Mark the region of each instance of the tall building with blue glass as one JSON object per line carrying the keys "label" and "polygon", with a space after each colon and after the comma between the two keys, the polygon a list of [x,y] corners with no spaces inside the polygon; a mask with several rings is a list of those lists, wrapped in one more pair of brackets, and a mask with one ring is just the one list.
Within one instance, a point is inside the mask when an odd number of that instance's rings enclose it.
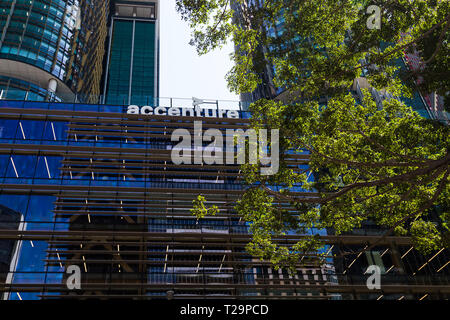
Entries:
{"label": "tall building with blue glass", "polygon": [[[171,160],[171,151],[178,142],[171,139],[171,133],[180,127],[192,132],[194,121],[202,121],[202,129],[247,129],[250,114],[242,111],[217,112],[215,116],[205,117],[191,111],[185,113],[180,109],[161,104],[158,108],[142,107],[138,113],[127,113],[134,106],[0,100],[0,217],[6,222],[0,225],[0,242],[6,253],[1,256],[5,262],[0,289],[5,299],[131,298],[135,299],[212,297],[219,298],[261,298],[328,299],[343,288],[329,287],[333,280],[332,269],[312,252],[298,268],[296,275],[287,274],[286,270],[274,270],[269,262],[256,259],[246,252],[245,245],[249,240],[248,225],[237,215],[234,206],[245,187],[240,178],[240,168],[236,163],[203,165],[193,163],[177,165]],[[200,194],[207,198],[206,206],[217,205],[221,214],[203,219],[196,219],[190,211],[193,201]],[[65,271],[71,266],[78,266],[82,273],[81,289],[71,290],[67,285],[68,275]],[[303,155],[290,155],[289,166],[299,169],[307,160]],[[298,240],[298,235],[288,235],[273,239],[290,246]],[[219,109],[230,109],[228,103],[218,105]],[[292,195],[311,196],[299,190]],[[324,235],[324,239],[331,243],[336,240]]]}
{"label": "tall building with blue glass", "polygon": [[[328,244],[324,257],[312,251],[297,265],[294,273],[274,269],[271,263],[251,256],[244,248],[250,239],[249,227],[236,212],[235,206],[246,187],[242,180],[240,166],[236,163],[197,164],[193,163],[174,164],[171,155],[179,141],[172,141],[172,132],[181,128],[193,135],[197,122],[201,122],[203,134],[207,129],[224,130],[248,129],[251,115],[239,109],[240,103],[218,101],[214,110],[195,110],[192,101],[158,98],[159,12],[157,1],[112,1],[108,17],[106,1],[59,0],[17,1],[0,4],[8,12],[2,21],[2,49],[18,43],[17,51],[8,49],[8,62],[19,67],[14,76],[4,71],[3,93],[0,97],[0,298],[10,300],[65,299],[156,299],[212,298],[331,299],[340,297],[363,298],[372,293],[363,283],[364,278],[347,271],[345,283],[328,257],[333,249],[377,242],[383,249],[395,243],[396,254],[384,252],[370,256],[377,264],[381,259],[388,267],[383,279],[398,278],[397,269],[404,265],[416,268],[415,284],[400,282],[375,293],[397,297],[408,291],[408,297],[419,298],[426,294],[432,297],[450,293],[449,288],[429,279],[430,270],[439,269],[445,279],[448,274],[447,261],[441,252],[433,257],[416,256],[408,238],[386,237],[380,241],[376,233],[337,236],[323,232],[319,236]],[[52,18],[55,8],[68,18],[76,16],[69,55],[63,59],[64,72],[56,77],[59,56],[41,65],[30,60],[23,62],[22,48],[11,23],[16,17],[16,8],[23,9],[21,21],[30,15],[29,25]],[[220,214],[199,219],[192,215],[192,201],[203,194],[208,207],[216,205]],[[305,169],[309,159],[306,154],[287,154],[287,166],[294,170]],[[77,266],[81,273],[80,288],[69,287],[67,269]],[[293,246],[303,235],[290,234],[272,237],[280,245]],[[212,152],[210,143],[194,144],[187,148],[189,152]],[[301,197],[316,197],[315,193],[295,188],[290,195]],[[103,17],[85,24],[91,11]],[[348,268],[363,268],[358,262],[346,261]],[[35,73],[22,74],[22,64]],[[213,151],[224,151],[227,146],[213,146]],[[417,271],[418,258],[426,264]],[[40,47],[48,45],[45,33]],[[98,24],[99,29],[89,29],[90,23]],[[291,211],[290,203],[278,203]],[[61,25],[61,39],[67,28]],[[106,41],[108,51],[101,47]]]}
{"label": "tall building with blue glass", "polygon": [[103,66],[104,48],[107,32],[107,19],[109,11],[109,0],[30,0],[0,1],[0,93],[3,98],[39,100],[73,101],[77,99],[91,102],[101,94],[101,81]]}
{"label": "tall building with blue glass", "polygon": [[105,103],[112,104],[128,104],[155,105],[159,94],[159,1],[149,1],[145,0],[133,1],[116,0],[114,3],[110,26],[109,46],[104,89]]}

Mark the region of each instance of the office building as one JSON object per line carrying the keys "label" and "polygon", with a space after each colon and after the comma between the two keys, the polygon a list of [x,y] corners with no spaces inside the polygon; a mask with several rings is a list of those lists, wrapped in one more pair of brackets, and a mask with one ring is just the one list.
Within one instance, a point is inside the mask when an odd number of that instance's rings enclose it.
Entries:
{"label": "office building", "polygon": [[[244,187],[239,179],[239,165],[203,165],[196,164],[174,165],[171,159],[171,149],[177,142],[171,142],[171,133],[177,128],[193,129],[193,120],[201,120],[204,128],[244,128],[249,124],[248,113],[234,111],[239,117],[205,117],[129,114],[125,106],[47,103],[1,100],[0,112],[2,131],[0,153],[2,174],[0,202],[24,215],[28,229],[2,234],[0,238],[12,240],[23,239],[24,243],[12,282],[0,286],[13,299],[97,297],[146,299],[171,295],[175,298],[196,297],[308,297],[313,294],[322,299],[329,296],[321,290],[308,291],[308,287],[321,288],[330,281],[329,271],[323,263],[319,265],[313,258],[309,264],[299,266],[299,274],[295,277],[273,270],[268,263],[249,256],[244,247],[249,238],[248,227],[235,213],[234,204]],[[221,211],[217,216],[199,220],[191,215],[192,202],[200,193],[206,197],[209,205],[216,204]],[[80,266],[82,273],[82,290],[69,291],[66,284],[68,276],[64,271],[71,265]],[[291,165],[295,167],[305,162],[304,157],[292,155]],[[292,236],[282,241],[294,241],[296,237]]]}
{"label": "office building", "polygon": [[[318,256],[318,252],[310,252],[297,266],[296,273],[290,274],[284,269],[275,270],[269,262],[257,259],[246,252],[245,247],[250,239],[249,226],[237,215],[234,206],[245,189],[238,164],[174,164],[171,155],[177,143],[170,138],[175,129],[185,129],[192,133],[197,121],[201,121],[203,129],[248,129],[251,114],[240,110],[240,103],[218,101],[213,109],[199,113],[192,107],[202,105],[198,100],[162,99],[158,97],[159,10],[157,1],[113,1],[104,27],[109,26],[106,55],[101,59],[105,64],[103,77],[90,72],[86,78],[96,77],[95,84],[104,78],[103,91],[93,90],[99,95],[78,95],[79,90],[69,90],[76,98],[65,101],[59,82],[54,96],[48,96],[47,83],[41,85],[44,94],[35,94],[35,87],[22,87],[23,95],[10,96],[11,90],[0,99],[0,205],[21,215],[21,224],[12,228],[0,225],[0,242],[15,244],[16,249],[2,258],[9,267],[6,279],[0,282],[0,292],[10,300],[114,298],[148,299],[219,298],[316,299],[359,298],[375,293],[352,278],[355,284],[343,283],[341,266],[329,256],[333,250],[379,241],[378,235],[358,234],[336,236],[322,229],[320,236],[325,242],[327,257]],[[431,298],[448,293],[449,288],[430,280],[427,273],[420,273],[414,279],[416,284],[400,283],[384,289],[393,296],[410,292],[408,299],[427,295]],[[192,201],[199,195],[205,195],[207,206],[216,205],[220,211],[217,215],[197,220],[191,213]],[[308,154],[289,154],[288,164],[294,171],[308,164]],[[410,238],[387,237],[378,243],[386,248],[392,243],[410,248]],[[66,272],[72,266],[78,267],[81,273],[80,288],[73,288],[68,285],[71,275]],[[274,238],[281,245],[293,245],[304,235],[293,234]],[[446,276],[448,271],[441,252],[432,259]],[[292,196],[314,198],[317,194],[293,188]],[[191,147],[189,151],[211,151],[206,143]],[[84,1],[51,2],[80,5]],[[350,261],[344,267],[356,267],[359,263]],[[86,49],[101,48],[101,41]],[[213,147],[215,153],[226,147]],[[379,256],[375,255],[371,260],[380,262]],[[38,84],[33,76],[28,82]],[[289,209],[288,202],[279,204]],[[425,265],[420,272],[428,272]],[[386,293],[378,289],[378,296]],[[5,31],[5,40],[11,31]]]}
{"label": "office building", "polygon": [[116,0],[113,6],[113,14],[110,19],[110,31],[106,72],[104,84],[104,103],[111,104],[127,104],[156,105],[159,93],[159,1],[149,1],[145,0],[133,1],[122,1]]}
{"label": "office building", "polygon": [[0,7],[0,91],[3,98],[36,100],[74,101],[75,99],[87,101],[101,94],[100,86],[107,28],[107,18],[109,11],[109,1],[66,0],[49,1],[39,0],[15,0],[11,1],[1,1]]}
{"label": "office building", "polygon": [[[192,130],[194,120],[202,121],[203,129],[247,128],[250,114],[241,111],[237,117],[168,116],[169,105],[158,110],[159,115],[129,114],[127,106],[74,104],[1,100],[0,105],[0,164],[1,171],[0,204],[23,215],[27,229],[0,231],[0,240],[22,240],[23,244],[10,282],[0,284],[0,290],[13,299],[130,298],[136,299],[171,298],[235,298],[308,299],[363,298],[365,294],[403,295],[410,291],[416,299],[428,294],[431,298],[448,293],[449,288],[429,277],[429,268],[439,267],[443,275],[448,277],[448,269],[441,252],[413,278],[414,284],[398,283],[373,293],[353,276],[351,285],[335,281],[343,275],[335,273],[335,260],[324,259],[311,252],[297,268],[297,274],[288,274],[286,270],[274,270],[269,262],[255,259],[244,250],[249,238],[248,227],[235,212],[234,204],[245,187],[239,179],[239,165],[210,165],[190,164],[175,165],[171,160],[171,149],[177,142],[171,142],[171,134],[177,127]],[[367,234],[336,236],[324,232],[320,237],[326,242],[328,254],[338,246],[344,248],[379,241],[379,236]],[[206,206],[217,205],[221,211],[218,215],[198,220],[191,215],[192,202],[200,193],[207,198]],[[73,264],[81,269],[81,290],[70,290],[67,285],[69,275],[65,272]],[[401,237],[387,237],[379,245],[387,248],[393,242],[409,251],[406,256],[411,258],[410,239]],[[305,165],[309,158],[304,155],[291,155],[289,165],[294,169]],[[293,245],[302,235],[288,235],[274,238],[279,244]],[[315,197],[315,193],[295,191],[294,196]],[[390,256],[390,252],[383,255],[382,259]]]}

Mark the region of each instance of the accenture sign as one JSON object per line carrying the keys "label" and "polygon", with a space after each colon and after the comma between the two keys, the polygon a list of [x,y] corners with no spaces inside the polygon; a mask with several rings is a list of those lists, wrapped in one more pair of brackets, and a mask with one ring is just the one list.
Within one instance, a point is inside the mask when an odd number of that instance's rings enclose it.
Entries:
{"label": "accenture sign", "polygon": [[161,106],[155,107],[148,106],[144,106],[140,107],[136,105],[130,105],[127,109],[127,114],[155,115],[162,116],[179,116],[200,117],[223,118],[234,118],[236,119],[240,118],[238,110],[211,109],[203,109],[199,106],[193,107],[181,107],[183,108],[169,107],[169,108]]}

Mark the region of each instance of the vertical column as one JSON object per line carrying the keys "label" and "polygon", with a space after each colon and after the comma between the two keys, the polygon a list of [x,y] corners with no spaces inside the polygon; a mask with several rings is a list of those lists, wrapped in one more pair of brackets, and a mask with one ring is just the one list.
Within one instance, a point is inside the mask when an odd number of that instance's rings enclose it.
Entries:
{"label": "vertical column", "polygon": [[159,71],[160,65],[159,67],[160,62],[159,53],[160,49],[159,48],[160,42],[159,37],[160,33],[159,28],[160,28],[159,19],[159,4],[158,2],[157,7],[158,13],[156,17],[155,24],[155,45],[154,70],[154,91],[153,96],[155,101],[154,102],[155,105],[159,106]]}
{"label": "vertical column", "polygon": [[56,79],[53,78],[48,81],[47,92],[48,90],[48,92],[46,100],[49,101],[53,101],[55,97],[58,84]]}
{"label": "vertical column", "polygon": [[4,27],[2,33],[0,41],[0,50],[1,48],[3,43],[6,35],[6,32],[9,26],[12,14],[13,14],[16,2],[16,0],[13,0],[11,6],[10,11],[8,16]]}
{"label": "vertical column", "polygon": [[131,52],[130,71],[129,89],[128,104],[131,104],[132,84],[133,76],[133,68],[134,52],[135,34],[136,20],[133,20],[132,42],[131,48]]}
{"label": "vertical column", "polygon": [[104,80],[103,97],[103,102],[101,103],[105,104],[106,102],[107,88],[107,84],[109,76],[109,67],[111,54],[111,50],[113,33],[114,24],[114,20],[115,19],[111,18],[111,22],[109,30],[109,42],[107,52],[107,59],[105,76]]}

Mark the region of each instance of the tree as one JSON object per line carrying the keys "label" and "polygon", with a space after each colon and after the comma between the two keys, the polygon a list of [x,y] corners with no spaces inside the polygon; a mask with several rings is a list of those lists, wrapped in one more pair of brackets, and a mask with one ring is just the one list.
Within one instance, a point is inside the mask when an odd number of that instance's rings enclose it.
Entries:
{"label": "tree", "polygon": [[[294,231],[301,234],[309,230],[333,228],[337,234],[355,229],[368,219],[387,229],[385,235],[393,233],[412,236],[417,248],[425,252],[449,245],[449,239],[449,130],[447,125],[422,118],[399,99],[384,100],[382,108],[375,103],[366,88],[359,99],[348,93],[357,78],[364,77],[373,89],[385,91],[398,98],[411,97],[417,86],[414,80],[421,76],[427,81],[420,90],[438,90],[442,93],[448,92],[448,48],[450,17],[449,1],[413,0],[362,1],[352,0],[264,0],[257,1],[233,0],[177,0],[177,9],[193,30],[192,44],[202,54],[221,46],[230,38],[237,48],[232,57],[235,64],[227,76],[230,89],[238,93],[251,92],[258,86],[262,65],[273,68],[275,85],[285,91],[275,100],[259,100],[251,106],[253,128],[280,128],[281,161],[279,173],[272,176],[261,176],[256,165],[243,165],[248,188],[236,206],[238,213],[251,224],[252,240],[247,247],[250,253],[280,265],[290,265],[322,245],[316,233],[304,238],[291,247],[277,245],[271,238]],[[408,77],[399,70],[399,62],[404,52],[415,48],[420,50],[427,62],[425,68]],[[294,169],[288,165],[286,150],[309,154],[309,167]],[[381,7],[381,29],[368,29],[366,9],[369,3]],[[292,192],[294,186],[310,192],[309,196],[299,196]]]}

